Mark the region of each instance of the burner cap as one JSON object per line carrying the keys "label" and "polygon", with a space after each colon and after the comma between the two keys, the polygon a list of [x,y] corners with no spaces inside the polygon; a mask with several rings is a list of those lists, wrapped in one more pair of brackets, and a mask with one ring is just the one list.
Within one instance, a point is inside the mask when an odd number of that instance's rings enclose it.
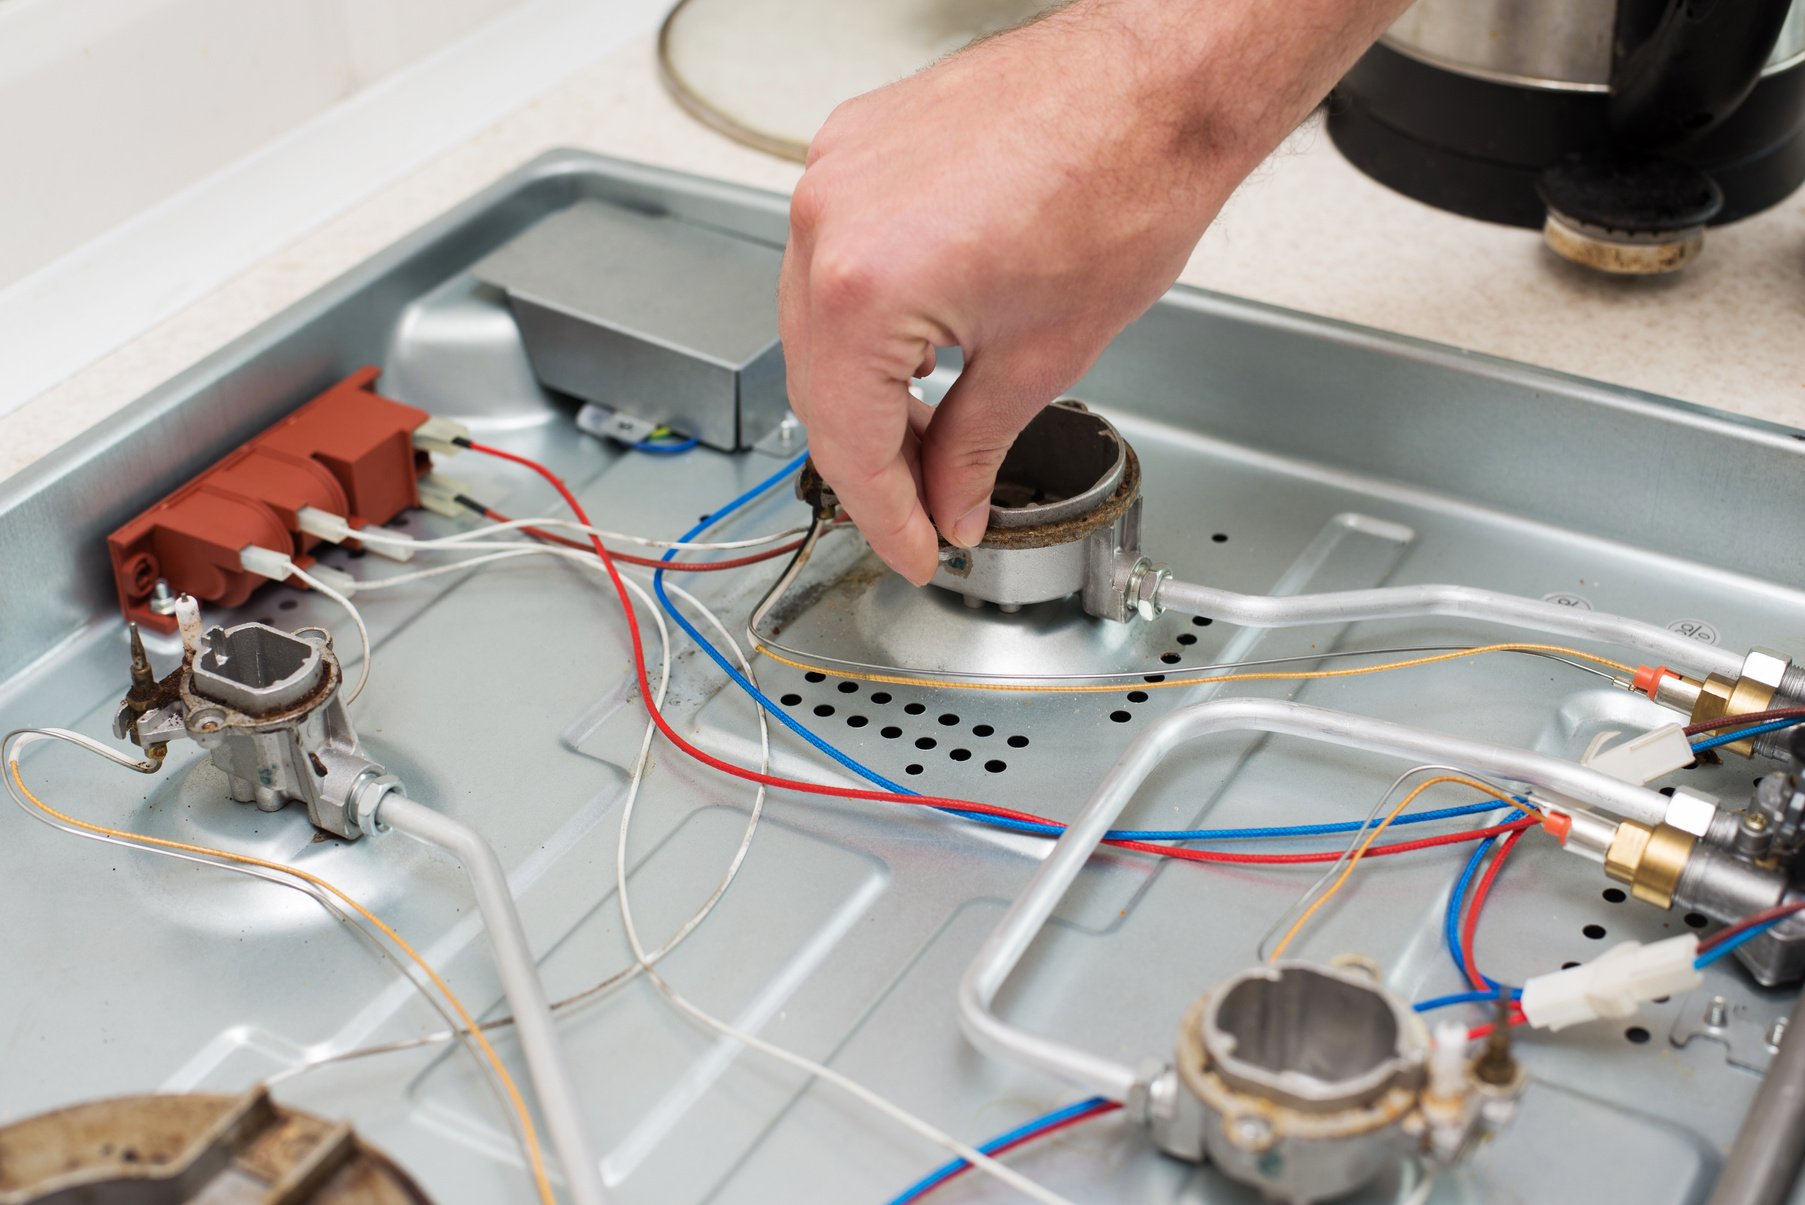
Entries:
{"label": "burner cap", "polygon": [[1586,266],[1618,274],[1644,275],[1676,270],[1695,258],[1702,248],[1705,224],[1723,208],[1723,192],[1709,175],[1695,168],[1666,160],[1574,156],[1543,172],[1537,190],[1548,211],[1543,234],[1549,246],[1563,257]]}

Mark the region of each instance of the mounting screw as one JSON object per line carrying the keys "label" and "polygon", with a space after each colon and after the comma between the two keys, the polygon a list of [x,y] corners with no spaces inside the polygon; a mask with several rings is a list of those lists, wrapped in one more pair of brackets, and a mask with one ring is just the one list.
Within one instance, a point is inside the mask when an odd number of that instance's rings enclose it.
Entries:
{"label": "mounting screw", "polygon": [[1704,1015],[1703,1022],[1706,1027],[1712,1029],[1723,1029],[1728,1023],[1728,1002],[1723,996],[1713,996],[1707,1004]]}
{"label": "mounting screw", "polygon": [[176,599],[166,579],[158,578],[154,584],[151,595],[147,604],[149,610],[158,615],[173,615],[176,607]]}
{"label": "mounting screw", "polygon": [[1750,832],[1757,833],[1764,832],[1768,826],[1768,820],[1765,814],[1758,812],[1746,812],[1743,818],[1743,827]]}
{"label": "mounting screw", "polygon": [[1783,1042],[1789,1022],[1785,1016],[1775,1020],[1765,1033],[1764,1041],[1770,1052],[1777,1052]]}

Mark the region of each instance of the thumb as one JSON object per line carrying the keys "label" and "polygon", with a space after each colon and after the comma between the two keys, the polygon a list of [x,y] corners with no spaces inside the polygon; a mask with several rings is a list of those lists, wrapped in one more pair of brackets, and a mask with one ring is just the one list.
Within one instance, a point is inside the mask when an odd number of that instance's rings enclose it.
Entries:
{"label": "thumb", "polygon": [[1037,413],[1056,397],[1066,383],[1051,371],[1042,359],[996,352],[973,354],[922,434],[921,459],[922,482],[930,516],[948,543],[967,548],[981,542],[988,524],[990,500],[999,469],[1016,437]]}

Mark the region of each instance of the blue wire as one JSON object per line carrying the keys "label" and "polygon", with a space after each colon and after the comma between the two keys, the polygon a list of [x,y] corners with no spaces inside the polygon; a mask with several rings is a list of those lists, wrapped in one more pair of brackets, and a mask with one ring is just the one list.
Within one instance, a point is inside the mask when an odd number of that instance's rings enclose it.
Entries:
{"label": "blue wire", "polygon": [[[1354,821],[1275,827],[1224,829],[1160,830],[1111,830],[1109,836],[1115,839],[1140,840],[1244,840],[1345,834],[1359,832],[1379,824],[1376,818],[1370,822]],[[1428,822],[1496,811],[1503,801],[1491,800],[1473,804],[1409,813],[1393,820],[1390,827]]]}
{"label": "blue wire", "polygon": [[1495,1003],[1499,997],[1496,992],[1475,990],[1445,995],[1416,1003],[1413,1007],[1416,1012],[1423,1013],[1454,1005],[1470,1003]]}
{"label": "blue wire", "polygon": [[1781,916],[1758,924],[1729,938],[1697,958],[1694,964],[1696,968],[1702,968],[1723,957],[1735,949],[1765,932],[1791,916]]}
{"label": "blue wire", "polygon": [[[988,1141],[976,1149],[988,1155],[1014,1142],[1035,1136],[1047,1129],[1107,1102],[1104,1097],[1096,1096],[1047,1114]],[[956,1158],[938,1167],[891,1199],[886,1205],[907,1205],[920,1199],[968,1165],[966,1160]]]}
{"label": "blue wire", "polygon": [[659,443],[650,438],[640,440],[630,446],[636,451],[657,455],[678,455],[689,451],[699,445],[700,441],[698,437],[692,436],[674,443]]}
{"label": "blue wire", "polygon": [[1692,745],[1692,752],[1699,753],[1708,751],[1746,739],[1756,737],[1805,723],[1805,717],[1790,717],[1765,723],[1754,727],[1737,730],[1720,734]]}
{"label": "blue wire", "polygon": [[[1466,979],[1466,966],[1461,954],[1458,929],[1461,909],[1469,886],[1487,854],[1497,841],[1497,837],[1489,837],[1481,841],[1463,869],[1450,895],[1444,919],[1444,937],[1448,952],[1462,979]],[[1520,998],[1522,988],[1506,986],[1481,973],[1481,978],[1494,992],[1507,990],[1513,999]]]}

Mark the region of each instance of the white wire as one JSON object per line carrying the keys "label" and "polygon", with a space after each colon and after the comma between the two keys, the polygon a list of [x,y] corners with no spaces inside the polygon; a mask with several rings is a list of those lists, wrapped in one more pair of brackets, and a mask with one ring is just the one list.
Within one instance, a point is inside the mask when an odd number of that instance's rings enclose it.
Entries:
{"label": "white wire", "polygon": [[666,1000],[696,1022],[724,1036],[832,1084],[887,1117],[1044,1205],[1070,1205],[1070,1202],[829,1067],[785,1049],[713,1017],[680,995],[655,969],[641,942],[631,910],[626,864],[629,832],[634,802],[649,765],[652,742],[657,733],[656,723],[648,722],[620,820],[616,850],[617,896],[625,933],[641,971]]}
{"label": "white wire", "polygon": [[345,594],[325,583],[313,575],[297,567],[290,561],[288,565],[290,575],[299,579],[311,588],[340,605],[349,615],[356,627],[362,647],[362,659],[357,683],[343,696],[347,704],[356,700],[366,687],[370,677],[372,657],[372,647],[368,629],[360,612]]}
{"label": "white wire", "polygon": [[486,537],[527,528],[546,528],[568,530],[595,536],[607,542],[629,543],[652,549],[687,551],[728,551],[764,547],[803,535],[806,528],[794,528],[762,536],[732,541],[695,542],[660,540],[602,529],[567,519],[531,518],[488,524],[444,537],[423,539],[379,528],[354,529],[348,537],[363,542],[410,548],[416,550],[455,549],[461,546],[490,547],[500,543],[481,543]]}
{"label": "white wire", "polygon": [[1417,1181],[1407,1194],[1400,1200],[1399,1205],[1425,1205],[1432,1194],[1436,1183],[1437,1176],[1436,1167],[1425,1160],[1418,1159],[1416,1163],[1417,1173]]}

